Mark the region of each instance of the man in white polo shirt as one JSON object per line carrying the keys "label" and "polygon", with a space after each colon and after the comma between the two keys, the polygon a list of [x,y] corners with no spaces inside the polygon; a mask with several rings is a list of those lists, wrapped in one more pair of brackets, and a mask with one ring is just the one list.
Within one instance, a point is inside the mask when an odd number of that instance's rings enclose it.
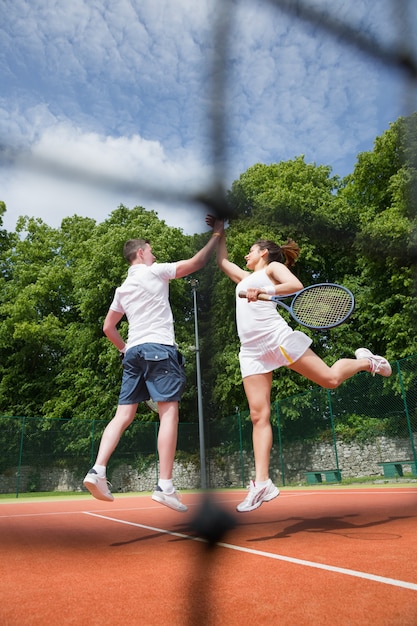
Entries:
{"label": "man in white polo shirt", "polygon": [[[151,398],[158,403],[160,426],[158,436],[158,450],[160,467],[158,484],[152,496],[154,500],[178,511],[188,511],[181,501],[173,485],[172,474],[177,442],[179,414],[179,404],[185,385],[185,377],[183,357],[176,348],[173,317],[169,301],[169,281],[176,278],[182,278],[199,270],[207,263],[219,240],[224,228],[223,220],[216,220],[213,225],[213,233],[206,245],[191,258],[171,263],[156,263],[149,240],[133,239],[126,242],[124,248],[124,256],[130,265],[127,278],[116,291],[103,325],[104,333],[123,355],[123,376],[116,414],[106,427],[101,440],[96,462],[87,474],[82,484],[99,500],[114,501],[106,475],[107,464],[123,433],[133,421],[139,403]],[[118,325],[125,314],[129,324],[128,338],[126,344],[118,331]]]}

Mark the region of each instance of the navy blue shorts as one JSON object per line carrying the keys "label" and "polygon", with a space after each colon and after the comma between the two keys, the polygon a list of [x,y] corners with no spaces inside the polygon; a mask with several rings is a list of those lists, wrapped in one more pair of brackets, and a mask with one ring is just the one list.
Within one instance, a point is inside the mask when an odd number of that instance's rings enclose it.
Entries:
{"label": "navy blue shorts", "polygon": [[154,343],[145,343],[130,348],[126,353],[123,359],[123,374],[119,401],[120,405],[134,404],[151,399],[158,402],[180,401],[185,388],[185,360],[181,353],[173,346]]}

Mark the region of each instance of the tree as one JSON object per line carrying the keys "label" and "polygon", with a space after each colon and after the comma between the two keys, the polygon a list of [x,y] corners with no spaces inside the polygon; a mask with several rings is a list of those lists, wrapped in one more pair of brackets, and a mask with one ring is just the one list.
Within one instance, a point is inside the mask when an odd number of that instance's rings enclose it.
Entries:
{"label": "tree", "polygon": [[375,351],[384,351],[390,359],[396,359],[415,354],[417,350],[417,341],[414,330],[417,317],[416,281],[416,265],[417,199],[415,193],[417,189],[417,113],[409,118],[400,118],[380,137],[375,140],[374,151],[360,154],[352,175],[347,177],[345,186],[339,194],[356,215],[357,229],[353,250],[356,261],[357,285],[357,307],[361,333]]}
{"label": "tree", "polygon": [[59,244],[57,231],[48,227],[39,220],[29,219],[21,219],[17,228],[17,234],[22,235],[25,230],[25,238],[17,237],[8,249],[3,250],[0,307],[0,354],[1,358],[0,403],[1,408],[18,415],[32,414],[40,410],[39,397],[52,392],[55,374],[59,365],[64,334],[63,320],[68,314],[68,270],[57,254]]}
{"label": "tree", "polygon": [[9,233],[5,230],[1,228],[3,224],[3,216],[6,211],[6,204],[2,201],[0,201],[0,275],[4,278],[5,276],[6,267],[4,261],[4,255],[5,251],[9,249],[12,243],[15,239],[15,234]]}

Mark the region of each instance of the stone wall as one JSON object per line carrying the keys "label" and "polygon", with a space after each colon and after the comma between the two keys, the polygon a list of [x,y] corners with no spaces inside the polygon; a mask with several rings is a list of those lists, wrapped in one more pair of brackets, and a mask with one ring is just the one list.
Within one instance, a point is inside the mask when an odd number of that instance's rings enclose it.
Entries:
{"label": "stone wall", "polygon": [[[356,478],[366,476],[373,476],[377,478],[383,475],[382,467],[378,465],[379,462],[412,459],[412,453],[410,439],[392,439],[385,437],[380,437],[372,441],[363,443],[353,442],[337,442],[337,454],[338,466],[343,478]],[[329,443],[316,443],[312,444],[298,443],[286,447],[283,453],[284,468],[286,483],[305,482],[305,471],[337,469],[335,446]],[[277,471],[275,476],[278,482],[282,481],[281,464],[278,452],[274,450],[271,461],[271,466]],[[417,448],[417,440],[415,444]]]}
{"label": "stone wall", "polygon": [[[383,477],[383,469],[377,462],[412,459],[412,453],[409,439],[392,439],[385,437],[380,437],[374,441],[366,443],[348,442],[337,442],[338,466],[343,478],[375,477],[377,479]],[[337,468],[335,449],[333,443],[300,442],[286,446],[281,459],[278,448],[274,448],[271,455],[270,470],[270,478],[279,485],[286,484],[306,484],[305,471],[333,470]],[[210,464],[208,469],[210,486],[219,488],[233,486],[242,486],[242,482],[248,483],[250,478],[254,477],[255,470],[252,452],[244,451],[242,455],[236,454],[232,456]],[[410,471],[410,467],[405,467],[404,471]],[[417,437],[414,445],[417,447]]]}
{"label": "stone wall", "polygon": [[[378,462],[412,459],[410,439],[391,439],[384,436],[373,441],[361,444],[357,442],[337,442],[338,465],[343,478],[356,478],[367,476],[380,478],[384,475]],[[270,476],[275,483],[282,486],[284,472],[285,484],[306,484],[305,471],[336,469],[335,449],[332,443],[301,442],[286,446],[281,459],[278,448],[274,448],[271,455]],[[22,465],[19,476],[12,468],[0,475],[0,493],[48,491],[81,491],[85,468],[74,470],[59,468],[35,468]],[[207,465],[207,483],[210,488],[244,487],[254,475],[253,451],[245,452],[210,459]],[[158,468],[154,462],[140,470],[127,464],[118,465],[108,476],[112,483],[113,493],[151,491],[155,488]],[[195,489],[200,487],[200,473],[199,466],[190,462],[185,464],[176,462],[174,468],[174,482],[178,489]]]}

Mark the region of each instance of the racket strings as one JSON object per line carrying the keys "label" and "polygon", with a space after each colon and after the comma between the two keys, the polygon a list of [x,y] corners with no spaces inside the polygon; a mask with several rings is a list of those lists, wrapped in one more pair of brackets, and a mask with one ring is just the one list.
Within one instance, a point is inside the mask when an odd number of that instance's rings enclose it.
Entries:
{"label": "racket strings", "polygon": [[304,291],[295,298],[292,304],[292,309],[295,316],[300,322],[306,325],[316,327],[323,327],[337,325],[342,322],[349,316],[352,311],[353,303],[350,293],[339,287],[322,285]]}

